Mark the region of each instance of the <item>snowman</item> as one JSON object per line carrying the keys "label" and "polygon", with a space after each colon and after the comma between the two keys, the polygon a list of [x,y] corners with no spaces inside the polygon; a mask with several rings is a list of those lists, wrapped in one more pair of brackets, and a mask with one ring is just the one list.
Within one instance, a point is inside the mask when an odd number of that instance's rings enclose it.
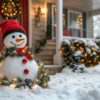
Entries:
{"label": "snowman", "polygon": [[14,55],[12,56],[5,54],[6,56],[4,60],[2,62],[1,70],[4,76],[5,76],[10,80],[14,79],[15,78],[20,78],[21,80],[25,80],[29,79],[33,81],[37,79],[38,73],[38,66],[36,62],[32,57],[32,56],[26,47],[27,41],[26,33],[23,27],[18,24],[17,20],[6,20],[6,21],[0,24],[1,28],[2,40],[6,49],[7,49],[9,53],[9,50],[12,48],[17,48],[11,51],[13,52],[10,54]]}

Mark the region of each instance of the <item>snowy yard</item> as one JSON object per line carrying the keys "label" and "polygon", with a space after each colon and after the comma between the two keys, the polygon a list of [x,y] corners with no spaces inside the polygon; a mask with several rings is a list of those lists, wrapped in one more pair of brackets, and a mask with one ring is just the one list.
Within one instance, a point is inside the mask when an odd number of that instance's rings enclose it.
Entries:
{"label": "snowy yard", "polygon": [[51,79],[49,83],[49,88],[47,89],[43,89],[39,87],[37,89],[31,90],[18,89],[14,89],[6,87],[1,87],[0,90],[0,100],[100,100],[100,69],[100,65],[97,66],[92,68],[90,68],[86,69],[85,73],[74,73],[70,70],[66,68],[60,73],[49,77],[51,78]]}

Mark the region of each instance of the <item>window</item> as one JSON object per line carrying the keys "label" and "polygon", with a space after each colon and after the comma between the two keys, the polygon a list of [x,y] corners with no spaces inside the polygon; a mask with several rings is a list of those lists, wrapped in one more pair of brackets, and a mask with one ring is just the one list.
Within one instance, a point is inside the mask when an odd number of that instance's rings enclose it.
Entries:
{"label": "window", "polygon": [[[86,13],[82,12],[75,11],[64,8],[63,11],[63,17],[62,15],[63,19],[63,34],[64,36],[79,37],[86,37]],[[47,6],[48,10],[47,17],[47,37],[51,39],[51,38],[55,38],[56,34],[56,14],[57,16],[56,11],[56,5],[54,4],[48,3]]]}
{"label": "window", "polygon": [[68,10],[68,30],[72,31],[71,32],[71,36],[74,37],[83,37],[83,16],[81,12],[74,11],[70,10]]}

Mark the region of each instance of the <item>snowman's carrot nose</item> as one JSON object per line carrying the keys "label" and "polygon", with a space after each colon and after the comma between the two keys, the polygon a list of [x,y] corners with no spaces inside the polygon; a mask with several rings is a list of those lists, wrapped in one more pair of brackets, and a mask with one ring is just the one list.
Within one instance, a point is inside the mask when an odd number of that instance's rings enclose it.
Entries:
{"label": "snowman's carrot nose", "polygon": [[16,42],[20,42],[24,40],[25,39],[16,39]]}

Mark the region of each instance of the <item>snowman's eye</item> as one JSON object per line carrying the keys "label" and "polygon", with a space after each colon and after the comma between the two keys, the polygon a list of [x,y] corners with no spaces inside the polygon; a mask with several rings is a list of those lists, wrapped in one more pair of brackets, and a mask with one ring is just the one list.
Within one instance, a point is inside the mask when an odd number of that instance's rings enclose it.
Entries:
{"label": "snowman's eye", "polygon": [[15,37],[13,34],[12,36],[13,40]]}
{"label": "snowman's eye", "polygon": [[22,37],[21,33],[19,36],[20,37]]}

